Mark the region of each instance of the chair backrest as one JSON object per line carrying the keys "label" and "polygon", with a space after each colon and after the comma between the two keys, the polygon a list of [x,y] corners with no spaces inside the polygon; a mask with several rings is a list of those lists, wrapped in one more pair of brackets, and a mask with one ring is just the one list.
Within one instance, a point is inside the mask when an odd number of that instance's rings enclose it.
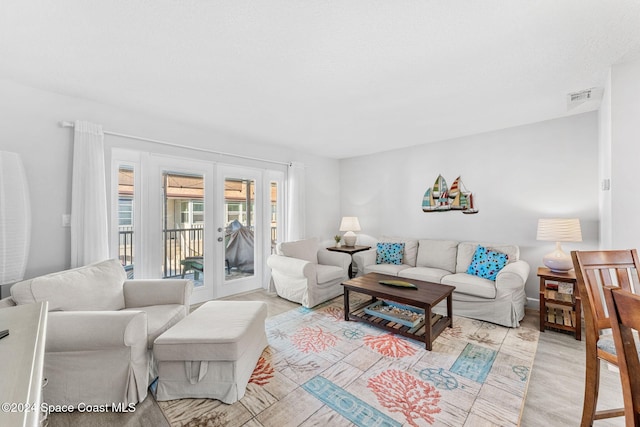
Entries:
{"label": "chair backrest", "polygon": [[618,287],[633,293],[640,293],[640,279],[639,275],[640,263],[635,249],[628,250],[580,251],[571,251],[577,282],[578,289],[584,308],[587,338],[591,335],[597,337],[601,330],[611,328],[611,324],[604,300],[604,286]]}
{"label": "chair backrest", "polygon": [[284,242],[280,243],[278,248],[281,255],[294,258],[301,259],[308,261],[314,264],[318,264],[318,258],[317,254],[319,247],[318,240],[315,238],[308,239],[290,242]]}
{"label": "chair backrest", "polygon": [[640,363],[638,357],[638,350],[633,330],[640,331],[640,296],[618,288],[606,287],[605,292],[605,300],[610,314],[613,336],[616,348],[623,393],[626,423],[627,426],[640,426]]}

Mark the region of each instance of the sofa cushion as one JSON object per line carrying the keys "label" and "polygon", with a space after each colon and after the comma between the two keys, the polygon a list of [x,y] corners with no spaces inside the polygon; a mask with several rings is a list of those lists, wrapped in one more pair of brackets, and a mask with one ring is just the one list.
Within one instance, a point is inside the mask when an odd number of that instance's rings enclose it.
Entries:
{"label": "sofa cushion", "polygon": [[439,240],[427,239],[425,240],[419,240],[416,266],[421,267],[429,267],[448,271],[450,273],[455,272],[458,242],[449,240]]}
{"label": "sofa cushion", "polygon": [[406,264],[397,265],[391,264],[373,264],[365,267],[364,273],[377,273],[390,275],[397,276],[400,271],[411,268],[411,267]]}
{"label": "sofa cushion", "polygon": [[147,317],[147,345],[149,349],[153,348],[153,344],[156,338],[166,331],[185,317],[185,306],[180,304],[168,304],[164,305],[158,305],[125,309],[120,311],[141,311],[146,313]]}
{"label": "sofa cushion", "polygon": [[383,236],[380,240],[380,242],[385,243],[405,243],[404,250],[403,263],[413,267],[417,266],[416,265],[416,260],[418,248],[418,241],[414,239],[410,239],[398,237],[391,237]]}
{"label": "sofa cushion", "polygon": [[498,273],[501,269],[505,267],[508,262],[508,257],[506,254],[496,251],[490,250],[478,244],[476,251],[468,268],[466,273],[491,280],[495,280]]}
{"label": "sofa cushion", "polygon": [[78,311],[119,310],[125,308],[124,299],[123,284],[126,279],[126,273],[119,261],[112,259],[69,270],[49,274],[20,282],[12,286],[11,291],[12,298],[18,305],[44,301],[49,301],[49,311]]}
{"label": "sofa cushion", "polygon": [[404,253],[404,243],[377,243],[377,249],[376,264],[391,264],[398,265],[402,264],[403,257]]}
{"label": "sofa cushion", "polygon": [[289,257],[305,260],[315,264],[318,263],[317,253],[318,249],[318,243],[317,239],[307,239],[291,242],[282,242],[280,245],[280,250],[283,255]]}
{"label": "sofa cushion", "polygon": [[326,265],[318,264],[316,267],[316,273],[317,283],[321,284],[340,279],[346,276],[345,270],[341,267],[330,265]]}
{"label": "sofa cushion", "polygon": [[451,274],[451,271],[436,268],[426,267],[411,267],[413,268],[408,268],[399,272],[398,275],[400,277],[429,282],[436,283],[440,283],[442,278],[443,277]]}
{"label": "sofa cushion", "polygon": [[496,298],[496,283],[493,281],[476,276],[463,273],[457,273],[442,277],[441,283],[448,285],[455,286],[454,297],[456,293],[470,295],[483,298],[492,299]]}
{"label": "sofa cushion", "polygon": [[498,244],[475,242],[459,242],[457,253],[456,273],[466,273],[467,270],[475,253],[477,246],[480,245],[492,250],[507,254],[509,258],[508,262],[511,263],[519,260],[519,247],[515,245]]}

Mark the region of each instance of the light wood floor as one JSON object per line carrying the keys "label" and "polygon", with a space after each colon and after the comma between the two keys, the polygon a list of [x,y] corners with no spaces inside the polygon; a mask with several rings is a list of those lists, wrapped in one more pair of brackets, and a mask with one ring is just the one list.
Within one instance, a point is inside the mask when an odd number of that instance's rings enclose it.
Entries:
{"label": "light wood floor", "polygon": [[[540,334],[539,343],[521,421],[522,427],[579,426],[582,410],[584,379],[584,341],[576,341],[572,335],[547,330]],[[144,426],[163,427],[168,425],[154,399],[149,395],[137,408],[134,414],[52,414],[49,418],[49,427],[89,426],[93,427],[114,426]],[[622,402],[618,373],[611,371],[603,364],[598,409],[620,407]],[[259,300],[267,302],[269,317],[300,306],[261,290],[226,298],[226,300]],[[596,421],[593,426],[624,426],[624,420],[620,418]],[[529,325],[538,326],[538,311],[527,311],[524,321]]]}

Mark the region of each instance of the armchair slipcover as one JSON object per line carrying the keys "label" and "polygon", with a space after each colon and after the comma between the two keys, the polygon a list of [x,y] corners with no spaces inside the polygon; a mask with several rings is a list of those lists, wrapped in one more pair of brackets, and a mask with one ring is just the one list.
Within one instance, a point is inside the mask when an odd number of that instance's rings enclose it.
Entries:
{"label": "armchair slipcover", "polygon": [[347,253],[331,252],[323,248],[319,250],[316,238],[291,242],[285,242],[278,245],[276,254],[270,255],[267,261],[272,273],[272,283],[278,295],[288,300],[299,303],[305,307],[310,308],[344,293],[341,282],[348,280],[348,270],[352,259]]}
{"label": "armchair slipcover", "polygon": [[155,338],[186,316],[189,309],[189,301],[193,286],[191,280],[127,280],[125,271],[117,260],[108,260],[99,263],[47,275],[17,283],[11,289],[11,304],[27,304],[45,300],[50,301],[45,352],[44,376],[49,380],[43,391],[43,401],[51,405],[103,405],[137,403],[145,399],[150,379],[154,378],[151,349]]}

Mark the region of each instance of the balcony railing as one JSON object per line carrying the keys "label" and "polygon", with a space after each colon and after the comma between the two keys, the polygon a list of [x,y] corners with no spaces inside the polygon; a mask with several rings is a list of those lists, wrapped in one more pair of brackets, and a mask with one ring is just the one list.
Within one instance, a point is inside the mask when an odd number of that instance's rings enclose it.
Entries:
{"label": "balcony railing", "polygon": [[[186,257],[203,256],[204,231],[204,227],[195,227],[197,228],[177,229],[169,229],[163,230],[164,249],[163,278],[175,277],[181,274],[181,263]],[[119,233],[119,258],[121,263],[127,272],[129,277],[133,277],[134,256],[133,235],[133,231],[132,227],[125,227],[121,226]],[[277,235],[277,228],[272,226],[271,229],[271,243],[272,251],[275,246]]]}
{"label": "balcony railing", "polygon": [[163,278],[172,277],[179,275],[181,271],[181,261],[188,257],[199,256],[203,256],[204,228],[191,228],[187,229],[168,229],[163,231],[163,239],[165,243],[165,249],[163,271]]}
{"label": "balcony railing", "polygon": [[133,251],[133,231],[132,226],[119,226],[119,256],[121,264],[126,267],[133,265],[134,256]]}

